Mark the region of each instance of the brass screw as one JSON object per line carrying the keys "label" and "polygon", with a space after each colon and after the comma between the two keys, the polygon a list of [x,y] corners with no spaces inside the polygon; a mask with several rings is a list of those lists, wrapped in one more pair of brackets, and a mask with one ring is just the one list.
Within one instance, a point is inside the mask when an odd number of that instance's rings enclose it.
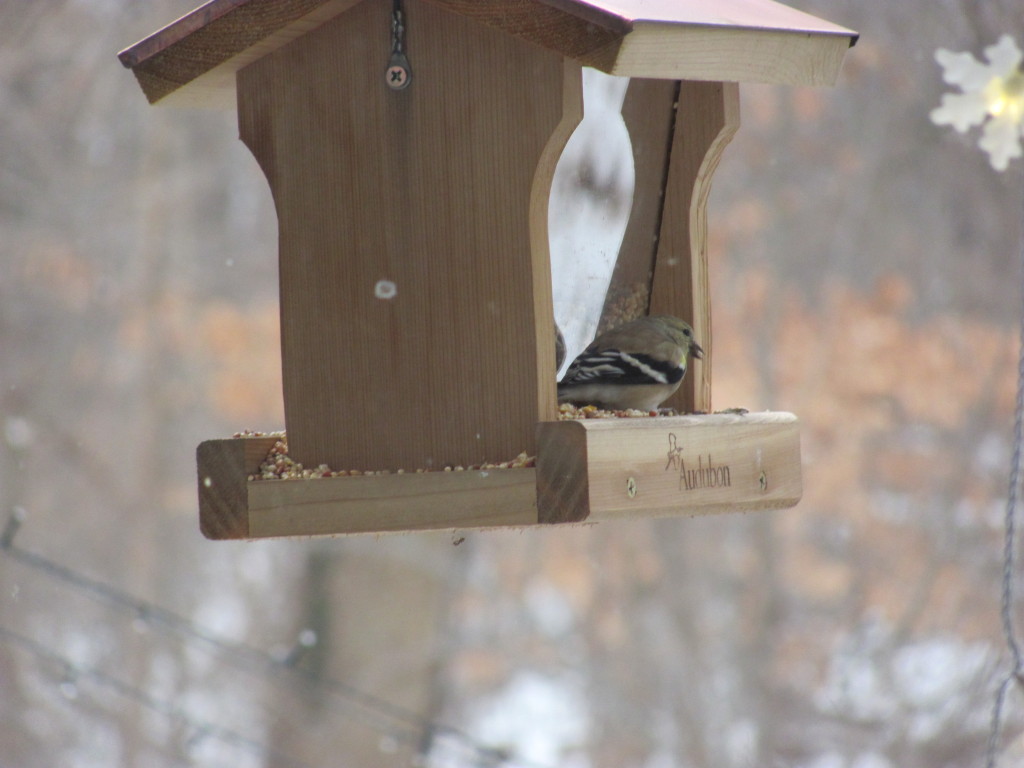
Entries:
{"label": "brass screw", "polygon": [[762,470],[759,477],[759,484],[761,492],[766,492],[768,487],[768,483],[766,473]]}
{"label": "brass screw", "polygon": [[626,485],[627,495],[631,498],[635,497],[637,492],[637,484],[635,478],[629,477]]}

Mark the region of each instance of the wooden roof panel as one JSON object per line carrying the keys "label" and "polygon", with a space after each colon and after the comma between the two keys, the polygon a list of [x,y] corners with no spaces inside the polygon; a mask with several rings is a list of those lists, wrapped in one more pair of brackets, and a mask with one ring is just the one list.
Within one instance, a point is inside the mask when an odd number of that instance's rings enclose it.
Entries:
{"label": "wooden roof panel", "polygon": [[837,34],[849,37],[852,31],[772,0],[588,0],[584,3],[573,0],[544,0],[548,3],[568,9],[572,6],[586,5],[598,11],[616,16],[630,23],[638,21],[686,25],[719,26],[739,28],[802,32],[813,34]]}
{"label": "wooden roof panel", "polygon": [[[834,84],[846,49],[856,41],[856,33],[771,0],[425,0],[615,75],[673,79],[748,81],[802,85]],[[363,0],[211,0],[119,54],[120,61],[133,71],[150,102],[187,103],[234,107],[234,72],[309,31]]]}

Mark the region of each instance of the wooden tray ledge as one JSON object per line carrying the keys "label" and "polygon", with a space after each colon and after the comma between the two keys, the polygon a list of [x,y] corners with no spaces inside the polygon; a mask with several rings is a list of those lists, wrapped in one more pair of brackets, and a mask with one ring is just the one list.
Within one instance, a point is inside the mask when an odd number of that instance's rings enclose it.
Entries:
{"label": "wooden tray ledge", "polygon": [[278,480],[251,480],[277,437],[247,437],[206,441],[197,448],[200,530],[211,540],[528,526],[540,523],[572,523],[671,515],[694,515],[795,506],[802,494],[798,420],[790,413],[766,412],[740,415],[720,414],[669,417],[572,420],[537,424],[537,468],[477,470]]}

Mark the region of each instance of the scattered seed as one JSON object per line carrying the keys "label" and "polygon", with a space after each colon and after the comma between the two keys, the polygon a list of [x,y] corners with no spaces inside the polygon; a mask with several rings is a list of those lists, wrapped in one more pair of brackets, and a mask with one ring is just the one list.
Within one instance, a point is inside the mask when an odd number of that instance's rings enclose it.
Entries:
{"label": "scattered seed", "polygon": [[[398,469],[364,470],[354,469],[336,470],[323,463],[313,469],[307,469],[287,455],[286,435],[282,432],[266,433],[250,430],[235,433],[234,438],[274,436],[278,438],[256,473],[248,476],[249,481],[288,479],[310,479],[358,476],[384,476],[392,474],[423,473],[438,471],[450,472],[479,471],[497,469],[531,468],[536,466],[536,457],[523,452],[513,459],[499,462],[486,462],[466,466],[460,465],[446,465],[440,470],[420,468],[413,470]],[[559,405],[559,420],[602,418],[653,418],[661,415],[656,411],[621,410],[605,411],[590,405],[579,407],[568,404]]]}

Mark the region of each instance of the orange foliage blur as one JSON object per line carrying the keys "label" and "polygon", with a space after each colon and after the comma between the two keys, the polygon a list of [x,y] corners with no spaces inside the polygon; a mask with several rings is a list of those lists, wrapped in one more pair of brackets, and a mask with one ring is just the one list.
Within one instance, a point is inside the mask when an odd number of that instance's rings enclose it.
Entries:
{"label": "orange foliage blur", "polygon": [[195,347],[204,356],[209,367],[208,392],[210,401],[224,420],[237,421],[239,429],[278,429],[283,427],[283,399],[281,388],[280,328],[276,301],[250,307],[218,302],[211,302],[198,313]]}

